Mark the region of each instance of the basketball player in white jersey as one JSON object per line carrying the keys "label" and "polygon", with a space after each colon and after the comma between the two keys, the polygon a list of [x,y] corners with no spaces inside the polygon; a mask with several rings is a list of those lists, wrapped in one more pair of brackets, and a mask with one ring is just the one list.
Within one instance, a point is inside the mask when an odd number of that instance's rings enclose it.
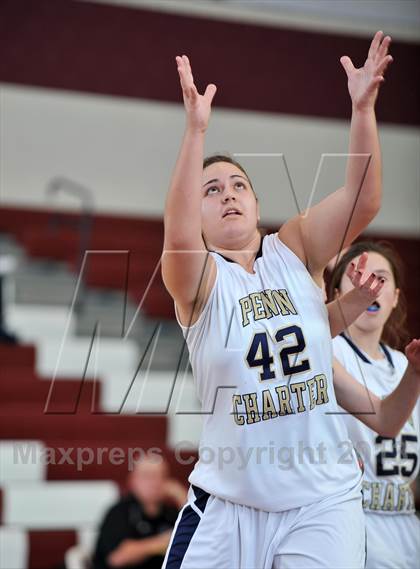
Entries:
{"label": "basketball player in white jersey", "polygon": [[[256,226],[260,211],[251,183],[243,168],[232,160],[216,158],[203,163],[204,140],[216,87],[210,84],[202,96],[197,92],[187,56],[176,57],[188,122],[168,194],[165,209],[165,237],[162,272],[165,285],[175,301],[177,317],[187,341],[198,394],[204,411],[199,460],[190,476],[189,502],[180,513],[163,566],[168,569],[251,568],[363,567],[365,559],[365,531],[361,497],[361,473],[354,453],[345,461],[343,446],[348,437],[337,406],[332,380],[332,348],[328,317],[321,286],[324,267],[342,246],[348,246],[377,214],[381,195],[381,162],[374,107],[383,74],[392,58],[387,54],[390,38],[376,32],[363,68],[355,69],[349,57],[340,58],[347,75],[352,107],[349,156],[344,186],[305,213],[286,222],[278,232],[262,238]],[[359,154],[371,155],[368,169]]]}
{"label": "basketball player in white jersey", "polygon": [[[344,415],[350,438],[364,461],[363,501],[367,527],[367,568],[372,569],[413,569],[418,567],[420,562],[420,522],[415,513],[414,496],[412,491],[419,469],[420,403],[417,399],[419,392],[414,381],[411,390],[411,401],[406,400],[405,407],[416,405],[410,417],[396,429],[390,424],[387,436],[380,436],[373,430],[350,415]],[[384,244],[371,242],[353,244],[341,258],[331,278],[331,292],[345,294],[352,286],[345,274],[346,267],[357,259],[364,250],[369,252],[367,267],[386,280],[376,302],[338,337],[333,342],[334,354],[344,368],[366,388],[385,401],[388,394],[404,381],[410,368],[416,365],[420,373],[420,350],[412,342],[405,348],[405,354],[395,348],[405,340],[405,302],[401,288],[402,271],[399,260],[394,251]],[[376,410],[370,403],[360,403],[352,409],[369,414]]]}
{"label": "basketball player in white jersey", "polygon": [[[404,372],[392,390],[388,390],[386,395],[379,397],[360,381],[360,369],[355,375],[359,380],[349,374],[340,362],[334,356],[333,363],[334,387],[337,403],[372,430],[382,437],[393,437],[398,435],[401,429],[410,418],[420,392],[420,340],[412,340],[405,348],[411,366],[407,366],[407,358],[405,358]],[[346,276],[346,291],[327,304],[328,315],[332,339],[341,334],[341,338],[346,338],[343,332],[363,314],[377,312],[382,289],[387,280],[380,271],[377,275],[373,271],[365,281],[364,274],[368,265],[373,265],[367,252],[363,250],[363,244],[352,246],[357,249],[360,255],[356,261],[349,261],[346,271],[340,264],[340,275],[342,280]],[[381,247],[368,243],[367,247]],[[360,410],[369,409],[369,412]],[[325,301],[327,295],[325,290]]]}

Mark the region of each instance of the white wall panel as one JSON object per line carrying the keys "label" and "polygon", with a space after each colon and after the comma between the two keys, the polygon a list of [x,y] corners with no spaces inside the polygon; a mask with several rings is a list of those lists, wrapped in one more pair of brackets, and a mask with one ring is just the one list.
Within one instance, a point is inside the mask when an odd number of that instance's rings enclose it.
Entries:
{"label": "white wall panel", "polygon": [[[0,187],[2,203],[30,207],[59,206],[70,210],[78,207],[74,198],[62,196],[53,201],[45,196],[47,182],[55,175],[65,175],[93,189],[97,211],[104,212],[162,217],[165,197],[184,127],[183,105],[101,96],[85,95],[44,89],[24,88],[3,85],[1,91],[0,154]],[[306,204],[323,153],[331,154],[346,153],[348,144],[349,122],[255,112],[236,111],[217,108],[217,96],[206,143],[206,153],[225,151],[266,155],[240,159],[249,172],[261,201],[263,222],[274,224],[279,223],[297,212],[281,158],[271,154],[285,155],[301,207]],[[373,230],[396,233],[413,234],[419,231],[419,181],[420,129],[393,125],[379,125],[383,151],[384,197],[382,210],[370,226]],[[330,155],[324,160],[315,199],[319,199],[343,183],[345,158]],[[178,81],[175,74],[167,80]],[[241,86],[237,86],[239,99]]]}

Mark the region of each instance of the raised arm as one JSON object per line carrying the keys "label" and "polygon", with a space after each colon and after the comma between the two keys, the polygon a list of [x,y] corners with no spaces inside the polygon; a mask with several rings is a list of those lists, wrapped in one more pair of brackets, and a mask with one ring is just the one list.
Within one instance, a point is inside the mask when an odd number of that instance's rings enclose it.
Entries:
{"label": "raised arm", "polygon": [[381,399],[375,395],[348,373],[335,357],[333,362],[334,376],[334,387],[338,404],[380,435],[387,437],[396,437],[410,416],[420,394],[420,340],[416,339],[410,342],[404,351],[409,361],[407,368],[397,388],[385,398]]}
{"label": "raised arm", "polygon": [[176,58],[186,114],[186,126],[179,154],[172,177],[166,200],[164,218],[164,249],[162,257],[162,275],[166,288],[177,303],[181,317],[187,325],[189,318],[193,318],[192,312],[199,312],[200,304],[204,303],[215,277],[214,262],[206,250],[201,231],[202,174],[205,133],[208,125],[211,109],[211,103],[216,91],[215,84],[208,85],[203,95],[199,94],[194,83],[191,67],[187,55]]}
{"label": "raised arm", "polygon": [[328,261],[357,237],[376,215],[380,207],[382,183],[381,174],[381,158],[375,112],[375,104],[380,84],[384,81],[383,74],[393,58],[387,54],[391,38],[378,31],[371,42],[368,56],[362,68],[356,69],[348,56],[343,56],[340,60],[346,72],[348,80],[348,88],[352,104],[352,112],[349,148],[344,187],[340,188],[304,213],[293,218],[280,228],[279,237],[302,258],[313,276],[319,278]]}
{"label": "raised arm", "polygon": [[354,322],[377,298],[383,286],[384,282],[384,278],[379,278],[373,273],[364,280],[363,274],[367,264],[368,255],[365,251],[360,257],[356,266],[354,262],[351,262],[346,272],[354,287],[351,291],[327,304],[328,315],[332,339],[338,335]]}

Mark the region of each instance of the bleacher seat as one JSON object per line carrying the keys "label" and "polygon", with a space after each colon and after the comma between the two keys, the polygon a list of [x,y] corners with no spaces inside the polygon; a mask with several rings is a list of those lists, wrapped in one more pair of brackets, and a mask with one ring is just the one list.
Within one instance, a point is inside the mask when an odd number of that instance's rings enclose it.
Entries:
{"label": "bleacher seat", "polygon": [[45,446],[42,442],[38,441],[22,440],[0,441],[0,485],[2,486],[16,482],[37,482],[45,479],[46,475],[46,465],[41,456]]}
{"label": "bleacher seat", "polygon": [[8,485],[3,491],[3,524],[19,526],[26,529],[51,530],[74,528],[82,526],[98,524],[105,512],[119,497],[119,490],[116,484],[110,481],[74,481],[76,482],[17,483]]}
{"label": "bleacher seat", "polygon": [[29,551],[29,540],[28,535],[25,530],[19,528],[9,527],[0,527],[0,569],[25,569],[28,567]]}

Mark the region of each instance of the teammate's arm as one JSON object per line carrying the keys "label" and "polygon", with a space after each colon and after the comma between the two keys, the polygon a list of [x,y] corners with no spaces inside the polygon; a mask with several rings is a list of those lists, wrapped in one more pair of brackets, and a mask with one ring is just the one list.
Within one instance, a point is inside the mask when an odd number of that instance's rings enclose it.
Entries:
{"label": "teammate's arm", "polygon": [[363,253],[359,258],[357,266],[351,261],[346,273],[355,288],[339,298],[327,304],[327,307],[332,338],[342,332],[360,316],[375,300],[378,296],[384,284],[384,279],[376,277],[375,273],[372,273],[367,279],[362,282],[363,275],[366,265],[368,257],[368,253]]}
{"label": "teammate's arm", "polygon": [[165,204],[164,221],[164,248],[162,256],[162,277],[168,291],[177,303],[182,319],[191,317],[191,310],[199,311],[199,305],[204,303],[215,279],[215,263],[207,251],[202,237],[201,226],[202,175],[205,133],[208,125],[211,109],[211,103],[216,91],[215,85],[208,85],[204,94],[200,96],[194,83],[191,67],[186,55],[176,58],[186,114],[186,126],[179,154],[173,173]]}
{"label": "teammate's arm", "polygon": [[333,362],[334,378],[334,386],[338,404],[380,435],[387,437],[396,437],[410,416],[420,394],[420,339],[413,339],[404,350],[408,360],[408,366],[397,388],[383,400],[379,398],[349,374],[335,357]]}
{"label": "teammate's arm", "polygon": [[375,112],[375,103],[380,85],[384,80],[383,75],[392,58],[387,52],[391,40],[389,36],[383,37],[383,32],[377,32],[372,40],[367,59],[363,67],[356,69],[347,55],[340,59],[348,78],[348,88],[352,103],[352,112],[349,148],[344,187],[340,188],[304,213],[293,218],[279,229],[279,238],[301,258],[316,281],[320,282],[323,271],[329,260],[355,239],[372,220],[380,209],[382,181],[381,170],[381,157]]}

